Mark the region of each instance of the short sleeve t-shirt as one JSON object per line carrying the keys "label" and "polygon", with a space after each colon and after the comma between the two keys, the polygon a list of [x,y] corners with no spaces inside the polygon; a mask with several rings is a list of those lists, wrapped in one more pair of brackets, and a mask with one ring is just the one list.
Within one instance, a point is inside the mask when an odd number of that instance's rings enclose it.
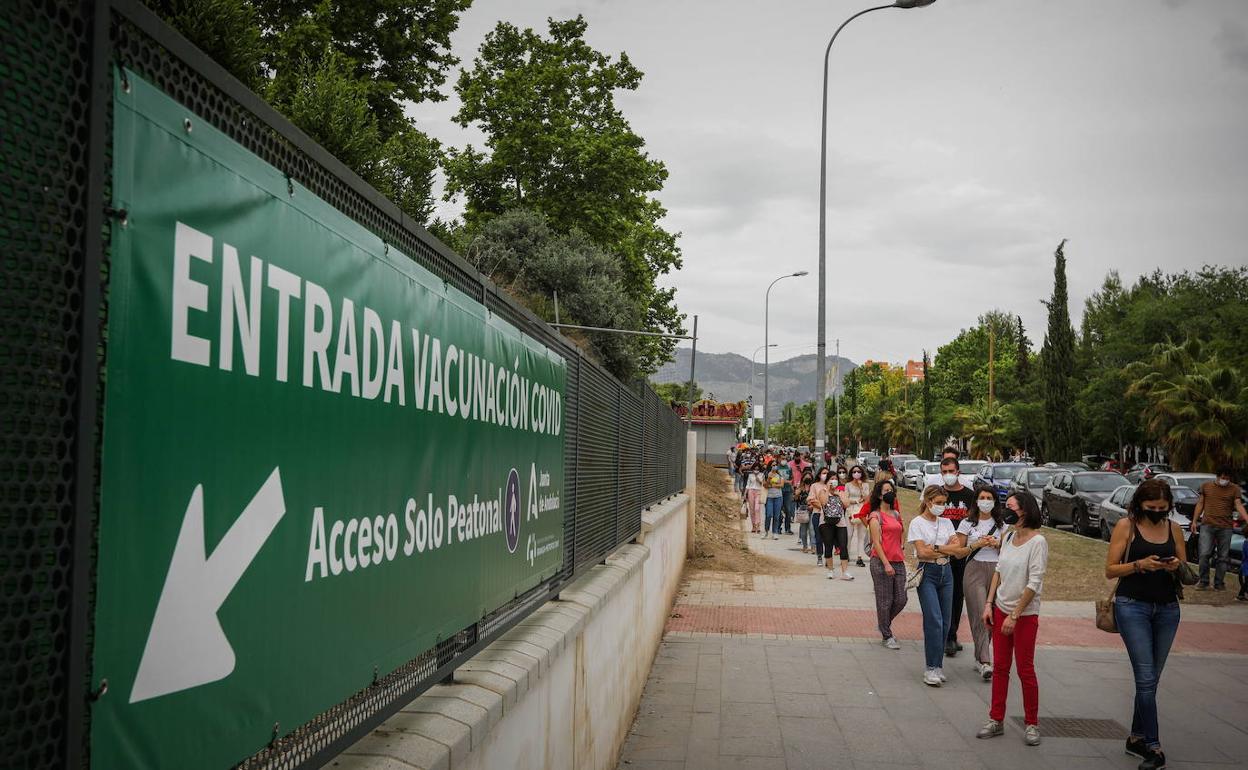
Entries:
{"label": "short sleeve t-shirt", "polygon": [[[1000,539],[1004,531],[1004,527],[999,527],[991,517],[973,523],[969,517],[962,520],[957,527],[956,533],[967,536],[967,545],[969,546],[980,539],[987,536],[992,535]],[[979,548],[971,558],[976,561],[991,562],[997,562],[999,558],[999,549],[988,547]]]}
{"label": "short sleeve t-shirt", "polygon": [[958,490],[944,489],[948,498],[946,507],[942,515],[943,518],[953,522],[955,526],[965,518],[971,511],[976,509],[976,491],[964,486]]}
{"label": "short sleeve t-shirt", "polygon": [[946,545],[953,539],[955,532],[953,523],[946,519],[940,518],[930,522],[922,516],[916,516],[910,523],[906,542],[913,543],[917,541],[922,541],[931,547]]}
{"label": "short sleeve t-shirt", "polygon": [[1229,528],[1233,526],[1234,502],[1240,498],[1241,488],[1233,483],[1222,487],[1213,482],[1206,482],[1200,486],[1199,494],[1204,503],[1201,524],[1221,528]]}

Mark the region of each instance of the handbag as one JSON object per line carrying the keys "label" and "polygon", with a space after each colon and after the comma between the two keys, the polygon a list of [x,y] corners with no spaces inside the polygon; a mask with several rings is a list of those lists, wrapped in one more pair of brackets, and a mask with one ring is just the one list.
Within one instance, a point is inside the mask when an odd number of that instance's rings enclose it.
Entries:
{"label": "handbag", "polygon": [[799,509],[794,516],[794,521],[800,525],[805,525],[810,523],[810,514],[808,510],[804,509]]}
{"label": "handbag", "polygon": [[[1114,608],[1114,599],[1121,577],[1114,581],[1107,598],[1095,600],[1095,624],[1097,628],[1108,633],[1118,633]],[[1119,564],[1125,563],[1132,543],[1134,539],[1135,529],[1133,525],[1131,534]]]}
{"label": "handbag", "polygon": [[915,565],[915,569],[907,575],[905,586],[906,590],[916,589],[922,581],[924,573],[920,563]]}

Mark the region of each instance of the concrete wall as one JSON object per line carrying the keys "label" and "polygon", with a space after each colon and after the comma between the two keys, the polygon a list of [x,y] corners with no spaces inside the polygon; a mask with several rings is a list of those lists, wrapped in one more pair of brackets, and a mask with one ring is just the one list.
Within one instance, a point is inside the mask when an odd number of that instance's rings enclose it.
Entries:
{"label": "concrete wall", "polygon": [[549,602],[455,672],[455,684],[434,686],[328,765],[346,770],[431,768],[485,770],[493,768],[595,770],[615,767],[677,591],[685,558],[689,498],[680,494],[643,513],[643,531],[638,543],[626,545],[563,591],[559,601]]}

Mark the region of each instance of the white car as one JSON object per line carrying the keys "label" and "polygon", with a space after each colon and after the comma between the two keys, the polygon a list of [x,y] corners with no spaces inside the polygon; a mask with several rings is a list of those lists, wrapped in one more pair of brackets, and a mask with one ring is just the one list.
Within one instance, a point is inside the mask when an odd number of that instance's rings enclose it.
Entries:
{"label": "white car", "polygon": [[903,467],[901,481],[902,485],[909,488],[918,489],[925,475],[924,470],[925,466],[932,464],[919,460],[907,460]]}
{"label": "white car", "polygon": [[922,467],[921,484],[917,489],[921,491],[928,486],[935,485],[942,485],[942,481],[940,471],[940,464],[937,462],[925,462]]}
{"label": "white car", "polygon": [[[962,485],[968,488],[973,488],[976,478],[985,465],[987,461],[969,460],[960,460],[960,466],[959,479]],[[940,462],[929,462],[924,465],[923,474],[923,486],[938,485],[943,485],[940,470]]]}

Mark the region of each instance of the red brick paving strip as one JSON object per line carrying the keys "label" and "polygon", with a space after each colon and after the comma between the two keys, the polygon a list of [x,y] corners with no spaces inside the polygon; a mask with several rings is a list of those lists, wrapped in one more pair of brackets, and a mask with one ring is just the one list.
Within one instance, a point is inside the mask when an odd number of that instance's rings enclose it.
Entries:
{"label": "red brick paving strip", "polygon": [[[776,635],[879,638],[874,610],[697,605],[678,605],[674,607],[666,626],[669,632],[700,632],[734,634],[772,634]],[[1248,655],[1248,636],[1242,624],[1186,622],[1180,624],[1173,651],[1240,654]],[[1091,619],[1048,617],[1041,615],[1038,642],[1043,645],[1123,649],[1120,637],[1096,629]],[[921,616],[917,613],[904,613],[893,622],[893,632],[903,638],[918,639],[922,637]]]}

